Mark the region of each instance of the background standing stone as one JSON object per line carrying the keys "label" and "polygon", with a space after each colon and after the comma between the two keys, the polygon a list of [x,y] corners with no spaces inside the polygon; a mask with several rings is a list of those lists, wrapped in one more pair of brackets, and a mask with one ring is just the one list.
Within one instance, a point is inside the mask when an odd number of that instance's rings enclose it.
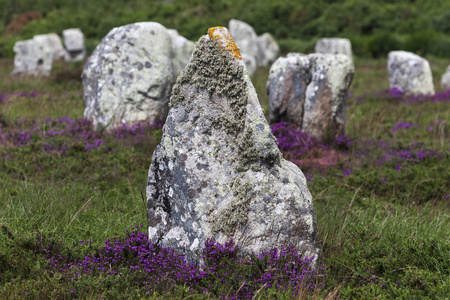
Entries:
{"label": "background standing stone", "polygon": [[142,22],[114,28],[105,36],[89,58],[85,66],[82,74],[84,89],[84,96],[86,107],[84,116],[92,120],[95,127],[102,127],[111,128],[123,123],[128,123],[148,119],[152,122],[164,120],[167,114],[169,97],[174,80],[172,65],[172,59],[173,55],[171,38],[166,28],[158,23],[152,22]]}
{"label": "background standing stone", "polygon": [[353,60],[352,55],[352,49],[350,40],[345,38],[322,38],[317,41],[317,42],[315,46],[315,53],[328,54],[342,54],[346,55],[350,58],[351,62]]}
{"label": "background standing stone", "polygon": [[388,66],[389,84],[391,89],[394,88],[400,89],[406,95],[410,95],[427,94],[434,95],[434,88],[430,66],[427,60],[413,53],[404,51],[391,51],[388,55]]}
{"label": "background standing stone", "polygon": [[301,130],[302,127],[304,111],[303,110],[305,99],[306,89],[311,80],[310,65],[308,56],[298,53],[291,53],[284,57],[278,58],[271,66],[266,86],[267,91],[269,98],[269,106],[270,110],[269,117],[270,123],[275,123],[283,121],[294,125]]}
{"label": "background standing stone", "polygon": [[209,35],[201,37],[186,68],[178,78],[173,90],[170,102],[171,108],[164,127],[161,142],[154,152],[149,172],[147,191],[147,206],[150,240],[168,247],[173,247],[185,254],[189,261],[196,261],[195,252],[203,247],[206,240],[211,237],[222,244],[232,238],[245,251],[255,251],[268,250],[281,244],[295,246],[308,257],[315,255],[316,261],[320,254],[316,221],[314,215],[311,195],[307,188],[305,175],[294,164],[283,159],[276,142],[267,123],[239,51],[226,27],[209,28]]}
{"label": "background standing stone", "polygon": [[441,79],[441,86],[443,90],[447,90],[450,89],[450,65],[449,65],[446,70],[446,71],[443,75]]}
{"label": "background standing stone", "polygon": [[195,47],[195,43],[191,41],[180,35],[177,30],[173,29],[167,29],[172,41],[173,59],[172,65],[173,65],[174,78],[177,78],[185,67]]}
{"label": "background standing stone", "polygon": [[13,49],[15,53],[13,74],[18,75],[30,75],[34,76],[45,75],[50,75],[52,67],[53,57],[53,53],[50,42],[46,35],[38,35],[32,39],[16,42]]}
{"label": "background standing stone", "polygon": [[76,28],[70,28],[72,29],[67,29],[62,32],[63,36],[64,42],[65,47],[69,55],[69,59],[72,61],[85,60],[86,52],[84,42],[84,36],[80,29]]}
{"label": "background standing stone", "polygon": [[317,137],[323,138],[328,135],[333,136],[344,134],[345,126],[345,118],[348,90],[351,84],[354,74],[354,69],[353,64],[348,56],[341,54],[319,54],[315,53],[309,55],[311,71],[311,81],[306,90],[306,96],[304,108],[304,114],[302,130],[307,132]]}

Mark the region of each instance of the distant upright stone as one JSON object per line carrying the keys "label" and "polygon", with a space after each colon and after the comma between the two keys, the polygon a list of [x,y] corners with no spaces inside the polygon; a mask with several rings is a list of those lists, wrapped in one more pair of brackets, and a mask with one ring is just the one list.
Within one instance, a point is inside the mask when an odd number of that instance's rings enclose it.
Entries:
{"label": "distant upright stone", "polygon": [[446,70],[446,71],[443,75],[441,81],[441,87],[443,90],[447,90],[450,89],[450,65],[449,65]]}
{"label": "distant upright stone", "polygon": [[55,33],[46,34],[46,35],[49,40],[49,43],[53,52],[53,60],[68,60],[68,53],[64,48],[61,41],[60,37]]}
{"label": "distant upright stone", "polygon": [[71,61],[84,60],[86,53],[84,41],[84,36],[80,29],[76,28],[70,28],[72,29],[67,29],[62,32],[63,36],[64,42],[65,47],[69,55],[69,58]]}
{"label": "distant upright stone", "polygon": [[315,53],[328,54],[342,54],[347,55],[350,59],[352,62],[352,49],[350,40],[345,38],[321,38],[323,39],[319,39],[315,46]]}
{"label": "distant upright stone", "polygon": [[329,134],[333,136],[344,134],[345,126],[345,119],[348,90],[354,76],[354,69],[353,64],[347,55],[339,54],[316,54],[309,54],[311,73],[311,81],[307,86],[302,130],[307,132],[317,137],[324,137]]}
{"label": "distant upright stone", "polygon": [[114,28],[105,36],[89,58],[85,66],[82,74],[84,89],[84,96],[86,107],[84,114],[85,117],[92,120],[95,127],[101,127],[112,128],[120,124],[148,119],[152,121],[164,120],[167,114],[169,97],[174,80],[172,65],[172,45],[171,38],[166,28],[158,23],[152,22],[141,22]]}
{"label": "distant upright stone", "polygon": [[188,261],[199,261],[194,252],[201,250],[208,237],[223,244],[232,237],[243,251],[256,251],[267,250],[280,245],[292,245],[309,257],[314,255],[316,264],[320,253],[318,236],[311,195],[307,188],[306,178],[297,166],[283,158],[267,123],[239,51],[226,27],[209,28],[208,35],[201,37],[186,68],[178,78],[171,95],[170,110],[163,131],[163,136],[153,155],[147,186],[147,203],[149,239],[167,247],[172,247],[183,253]]}
{"label": "distant upright stone", "polygon": [[245,65],[249,75],[253,75],[256,71],[258,64],[257,66],[257,61],[255,56],[244,53],[242,53],[242,59]]}
{"label": "distant upright stone", "polygon": [[177,78],[185,67],[195,47],[195,43],[178,34],[178,31],[174,29],[167,29],[172,41],[173,59],[173,67],[174,77]]}
{"label": "distant upright stone", "polygon": [[434,95],[434,88],[430,66],[427,60],[413,53],[404,51],[391,51],[388,55],[388,66],[389,84],[391,89],[394,88],[400,89],[405,95],[410,95],[427,94]]}
{"label": "distant upright stone", "polygon": [[270,123],[275,123],[283,121],[294,125],[300,129],[302,128],[304,109],[304,105],[306,94],[306,89],[311,80],[311,73],[309,60],[308,56],[298,53],[291,53],[284,57],[278,58],[271,66],[266,86],[267,91],[269,98],[270,115],[269,116]]}
{"label": "distant upright stone", "polygon": [[[253,75],[256,69],[252,64],[254,60],[258,65],[258,60],[257,55],[259,55],[259,50],[257,42],[257,36],[252,26],[242,21],[234,19],[230,19],[228,26],[229,30],[233,38],[241,53],[246,55],[245,63],[250,75]],[[251,64],[246,65],[248,61]],[[253,55],[253,58],[249,57]]]}
{"label": "distant upright stone", "polygon": [[52,33],[48,34],[43,34],[34,36],[33,39],[37,40],[45,49],[45,53],[50,53],[52,57],[50,58],[53,60],[66,60],[68,56],[67,52],[62,45],[61,40],[57,34],[55,33]]}
{"label": "distant upright stone", "polygon": [[265,66],[269,66],[279,57],[280,53],[280,49],[278,45],[272,35],[268,33],[263,34],[257,38],[257,43],[259,51],[259,53],[257,57],[258,61],[258,65]]}
{"label": "distant upright stone", "polygon": [[16,42],[13,49],[15,53],[13,74],[18,75],[30,75],[34,76],[45,75],[50,75],[52,67],[53,57],[53,50],[52,52],[49,39],[43,35],[38,35],[32,39]]}

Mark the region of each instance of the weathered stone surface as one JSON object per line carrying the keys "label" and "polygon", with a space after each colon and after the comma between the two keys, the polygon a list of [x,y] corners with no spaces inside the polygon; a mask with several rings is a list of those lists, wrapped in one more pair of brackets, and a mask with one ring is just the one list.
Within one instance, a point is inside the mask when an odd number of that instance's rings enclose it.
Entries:
{"label": "weathered stone surface", "polygon": [[447,90],[450,89],[450,65],[449,65],[446,70],[446,71],[443,75],[441,81],[441,87],[443,90]]}
{"label": "weathered stone surface", "polygon": [[244,251],[252,250],[257,251],[266,250],[281,244],[295,245],[308,256],[319,256],[318,236],[311,195],[307,188],[306,178],[296,165],[283,159],[264,115],[240,54],[226,27],[209,28],[209,34],[200,38],[189,62],[174,86],[170,102],[171,107],[163,131],[163,136],[153,155],[147,186],[147,206],[150,240],[164,246],[173,247],[185,254],[188,260],[196,262],[195,252],[203,247],[206,239],[212,238],[221,243],[233,238]]}
{"label": "weathered stone surface", "polygon": [[257,43],[259,51],[257,58],[258,58],[258,65],[265,66],[269,66],[279,57],[280,53],[280,49],[278,45],[272,35],[268,33],[263,34],[257,38]]}
{"label": "weathered stone surface", "polygon": [[345,126],[345,119],[348,90],[354,76],[354,69],[353,64],[348,56],[341,54],[316,54],[309,54],[311,73],[311,81],[307,86],[302,130],[307,132],[317,137],[324,137],[329,134],[334,136],[344,134]]}
{"label": "weathered stone surface", "polygon": [[84,96],[86,107],[84,116],[92,120],[95,127],[102,127],[111,128],[123,123],[127,123],[147,119],[151,121],[163,120],[167,114],[169,97],[174,80],[172,66],[172,47],[171,38],[165,27],[158,23],[150,22],[142,22],[114,28],[105,36],[89,58],[85,66],[82,74],[84,89]]}
{"label": "weathered stone surface", "polygon": [[315,46],[315,51],[316,53],[327,54],[342,54],[347,55],[350,59],[352,62],[352,49],[350,40],[345,38],[321,38],[323,39],[319,39]]}
{"label": "weathered stone surface", "polygon": [[62,32],[63,36],[64,42],[65,47],[69,55],[69,58],[71,61],[84,60],[86,53],[84,42],[84,36],[81,30],[77,28],[70,28],[72,29],[67,29]]}
{"label": "weathered stone surface", "polygon": [[32,39],[16,42],[13,49],[15,53],[13,74],[18,75],[33,75],[31,76],[48,75],[51,73],[53,58],[53,53],[50,42],[46,35],[38,35]]}
{"label": "weathered stone surface", "polygon": [[430,94],[432,95],[435,93],[430,66],[427,60],[413,53],[404,51],[391,51],[388,55],[388,66],[389,84],[391,89],[394,88],[400,89],[406,95]]}
{"label": "weathered stone surface", "polygon": [[46,34],[46,35],[49,40],[49,44],[51,45],[51,49],[53,52],[53,60],[68,60],[68,53],[64,48],[61,41],[60,37],[55,33],[49,33],[51,34]]}
{"label": "weathered stone surface", "polygon": [[291,53],[286,57],[280,57],[271,66],[266,86],[267,91],[269,98],[270,115],[269,116],[270,123],[275,123],[283,121],[292,124],[301,130],[303,121],[303,110],[306,94],[306,89],[311,80],[311,73],[309,60],[308,56],[298,53]]}
{"label": "weathered stone surface", "polygon": [[180,35],[177,30],[173,29],[167,29],[172,41],[173,59],[172,65],[173,65],[174,78],[177,78],[185,67],[195,47],[195,43],[191,41]]}
{"label": "weathered stone surface", "polygon": [[43,48],[45,53],[47,53],[51,54],[51,59],[54,60],[65,60],[69,57],[67,52],[62,45],[61,40],[59,37],[56,33],[49,33],[51,34],[47,34],[37,35],[32,38],[37,41],[38,41],[38,43],[42,45]]}

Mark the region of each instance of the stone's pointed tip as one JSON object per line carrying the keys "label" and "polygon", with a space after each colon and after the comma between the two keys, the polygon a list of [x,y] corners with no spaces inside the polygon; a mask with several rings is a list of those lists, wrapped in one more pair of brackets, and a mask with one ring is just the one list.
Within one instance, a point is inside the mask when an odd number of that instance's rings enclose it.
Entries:
{"label": "stone's pointed tip", "polygon": [[223,50],[227,51],[235,57],[240,60],[242,60],[242,57],[239,50],[234,41],[230,33],[227,28],[219,26],[215,27],[212,27],[208,29],[208,33],[210,38],[214,41],[220,45]]}

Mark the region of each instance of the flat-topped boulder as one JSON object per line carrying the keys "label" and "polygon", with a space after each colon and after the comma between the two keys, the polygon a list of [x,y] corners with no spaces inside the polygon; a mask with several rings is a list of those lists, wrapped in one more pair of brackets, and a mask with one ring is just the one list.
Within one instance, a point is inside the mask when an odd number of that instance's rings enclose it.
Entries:
{"label": "flat-topped boulder", "polygon": [[342,54],[347,55],[350,59],[352,62],[352,49],[350,40],[345,38],[322,38],[317,41],[317,42],[315,46],[315,53],[328,54]]}
{"label": "flat-topped boulder", "polygon": [[13,48],[15,54],[14,61],[14,69],[12,73],[14,75],[48,76],[51,72],[54,54],[52,48],[51,42],[46,35],[38,35],[32,39],[16,42]]}
{"label": "flat-topped boulder", "polygon": [[93,121],[94,127],[112,128],[123,123],[130,123],[147,119],[151,122],[164,120],[167,114],[170,94],[174,80],[172,64],[173,53],[171,37],[166,28],[159,23],[151,22],[141,22],[114,28],[105,36],[89,58],[84,67],[82,76],[84,88],[85,109],[84,116]]}
{"label": "flat-topped boulder", "polygon": [[391,51],[388,55],[388,66],[389,84],[391,89],[395,88],[401,90],[406,95],[417,95],[424,94],[433,95],[435,94],[432,75],[429,63],[427,60],[413,53],[405,51]]}
{"label": "flat-topped boulder", "polygon": [[149,240],[166,247],[172,247],[184,255],[188,261],[199,261],[196,252],[202,249],[206,240],[211,239],[223,243],[233,238],[243,251],[260,251],[283,245],[293,245],[307,257],[315,256],[315,264],[320,255],[317,225],[313,209],[312,198],[307,186],[306,178],[298,167],[291,162],[283,159],[261,107],[240,53],[227,29],[221,26],[208,29],[208,34],[200,38],[189,62],[177,80],[171,95],[169,113],[164,127],[161,141],[154,151],[147,184],[147,203]]}
{"label": "flat-topped boulder", "polygon": [[71,28],[62,31],[62,33],[65,47],[68,53],[68,60],[73,61],[84,60],[86,55],[84,40],[84,35],[80,29],[76,28]]}

